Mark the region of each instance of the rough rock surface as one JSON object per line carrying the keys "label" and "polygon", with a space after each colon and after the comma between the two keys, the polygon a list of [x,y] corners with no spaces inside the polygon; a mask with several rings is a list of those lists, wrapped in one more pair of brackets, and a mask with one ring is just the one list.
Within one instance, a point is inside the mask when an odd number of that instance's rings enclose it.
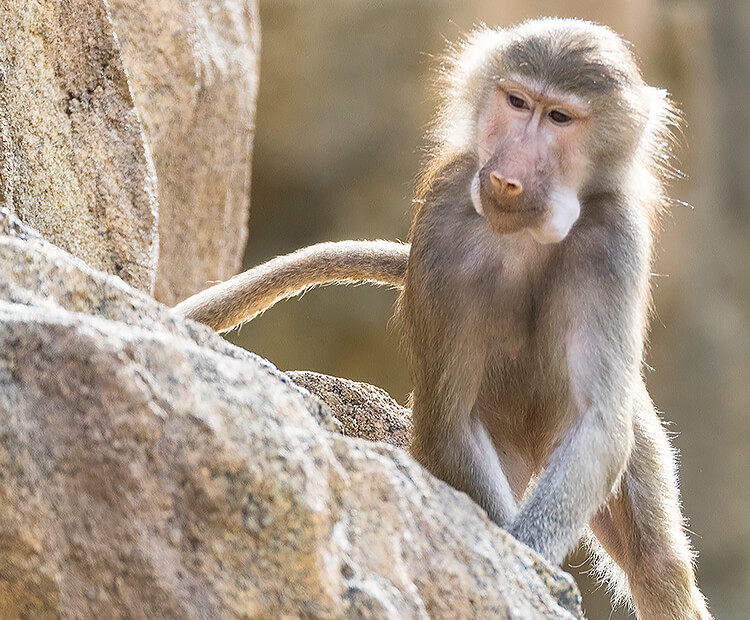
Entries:
{"label": "rough rock surface", "polygon": [[171,305],[218,279],[226,279],[238,271],[247,239],[250,173],[260,40],[256,0],[182,2],[178,0],[54,0],[46,3],[11,0],[0,4],[0,205],[10,209],[49,239],[94,267],[114,274]]}
{"label": "rough rock surface", "polygon": [[368,384],[308,371],[296,371],[286,373],[292,381],[318,397],[330,408],[337,420],[341,423],[343,432],[346,436],[384,442],[403,448],[408,449],[411,440],[412,426],[410,410],[400,405],[384,390]]}
{"label": "rough rock surface", "polygon": [[251,157],[258,75],[260,37],[256,0],[195,0],[108,0],[134,98],[139,111],[158,177],[160,254],[155,291],[156,298],[170,305],[204,288],[211,281],[228,279],[239,270],[247,238]]}
{"label": "rough rock surface", "polygon": [[0,206],[8,208],[50,240],[99,269],[121,276],[128,283],[148,292],[153,288],[158,250],[156,180],[113,31],[105,0],[34,1],[6,0],[0,3]]}
{"label": "rough rock surface", "polygon": [[549,567],[497,527],[466,497],[428,474],[400,449],[329,432],[315,420],[328,417],[324,406],[263,360],[222,340],[200,325],[175,319],[169,310],[111,276],[97,272],[36,236],[4,211],[0,221],[0,617],[282,618],[287,617],[456,618],[579,618],[579,596],[568,575]]}

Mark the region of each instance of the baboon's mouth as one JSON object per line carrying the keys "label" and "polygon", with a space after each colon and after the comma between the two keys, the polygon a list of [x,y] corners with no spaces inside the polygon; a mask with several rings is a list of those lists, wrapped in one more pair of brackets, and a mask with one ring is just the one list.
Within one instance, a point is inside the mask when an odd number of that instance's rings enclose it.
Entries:
{"label": "baboon's mouth", "polygon": [[544,209],[538,206],[508,209],[503,208],[496,203],[493,203],[485,209],[484,217],[492,231],[499,234],[508,234],[521,231],[526,228],[536,225],[544,213]]}

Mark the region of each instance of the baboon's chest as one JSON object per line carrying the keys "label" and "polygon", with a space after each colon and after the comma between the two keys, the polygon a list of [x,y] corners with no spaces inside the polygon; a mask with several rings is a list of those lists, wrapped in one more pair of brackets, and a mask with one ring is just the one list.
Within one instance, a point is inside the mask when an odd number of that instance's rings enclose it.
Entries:
{"label": "baboon's chest", "polygon": [[546,274],[541,271],[519,272],[516,281],[509,277],[495,289],[489,318],[492,328],[477,406],[493,437],[503,436],[505,440],[517,446],[533,461],[539,464],[544,462],[561,430],[569,425],[575,414],[571,407],[568,372],[563,339],[556,331],[560,324],[554,320],[554,309],[548,308],[548,297],[544,296]]}
{"label": "baboon's chest", "polygon": [[498,346],[488,358],[475,409],[495,441],[516,446],[535,467],[543,467],[557,440],[576,418],[570,393],[565,360],[537,349],[533,340],[519,350],[517,357],[513,358],[507,354],[507,348]]}

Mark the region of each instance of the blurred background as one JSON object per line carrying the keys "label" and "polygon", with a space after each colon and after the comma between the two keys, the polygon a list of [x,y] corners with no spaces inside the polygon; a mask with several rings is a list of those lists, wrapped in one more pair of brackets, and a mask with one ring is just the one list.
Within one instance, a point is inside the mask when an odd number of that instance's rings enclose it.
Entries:
{"label": "blurred background", "polygon": [[[582,17],[609,25],[635,44],[648,82],[668,89],[685,114],[684,136],[676,156],[687,178],[673,183],[671,195],[691,206],[675,205],[665,220],[654,281],[657,314],[652,325],[647,378],[652,397],[670,424],[680,456],[681,488],[693,542],[700,553],[698,579],[717,619],[749,617],[750,603],[750,148],[750,0],[637,0],[606,3],[599,0],[561,0],[549,1],[331,0],[319,3],[296,0],[261,0],[262,58],[254,158],[249,240],[244,267],[314,242],[355,238],[407,239],[413,182],[423,158],[424,134],[436,104],[431,85],[439,54],[476,23],[506,26],[528,18],[549,15]],[[395,292],[362,287],[322,289],[308,293],[302,300],[282,303],[229,339],[272,360],[281,370],[308,369],[376,384],[404,404],[411,387],[395,330],[389,327]],[[621,609],[611,615],[605,589],[595,587],[580,575],[585,608],[590,619],[628,617]]]}

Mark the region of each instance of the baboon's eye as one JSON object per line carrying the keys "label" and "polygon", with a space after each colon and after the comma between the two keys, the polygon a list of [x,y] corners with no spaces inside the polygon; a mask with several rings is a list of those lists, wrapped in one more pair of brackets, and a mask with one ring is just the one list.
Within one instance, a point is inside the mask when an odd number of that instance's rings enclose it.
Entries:
{"label": "baboon's eye", "polygon": [[549,112],[548,116],[553,122],[560,125],[564,125],[570,123],[573,119],[572,115],[562,110],[556,109]]}
{"label": "baboon's eye", "polygon": [[527,110],[531,108],[525,98],[516,93],[509,93],[507,99],[510,106],[516,109],[523,110]]}

